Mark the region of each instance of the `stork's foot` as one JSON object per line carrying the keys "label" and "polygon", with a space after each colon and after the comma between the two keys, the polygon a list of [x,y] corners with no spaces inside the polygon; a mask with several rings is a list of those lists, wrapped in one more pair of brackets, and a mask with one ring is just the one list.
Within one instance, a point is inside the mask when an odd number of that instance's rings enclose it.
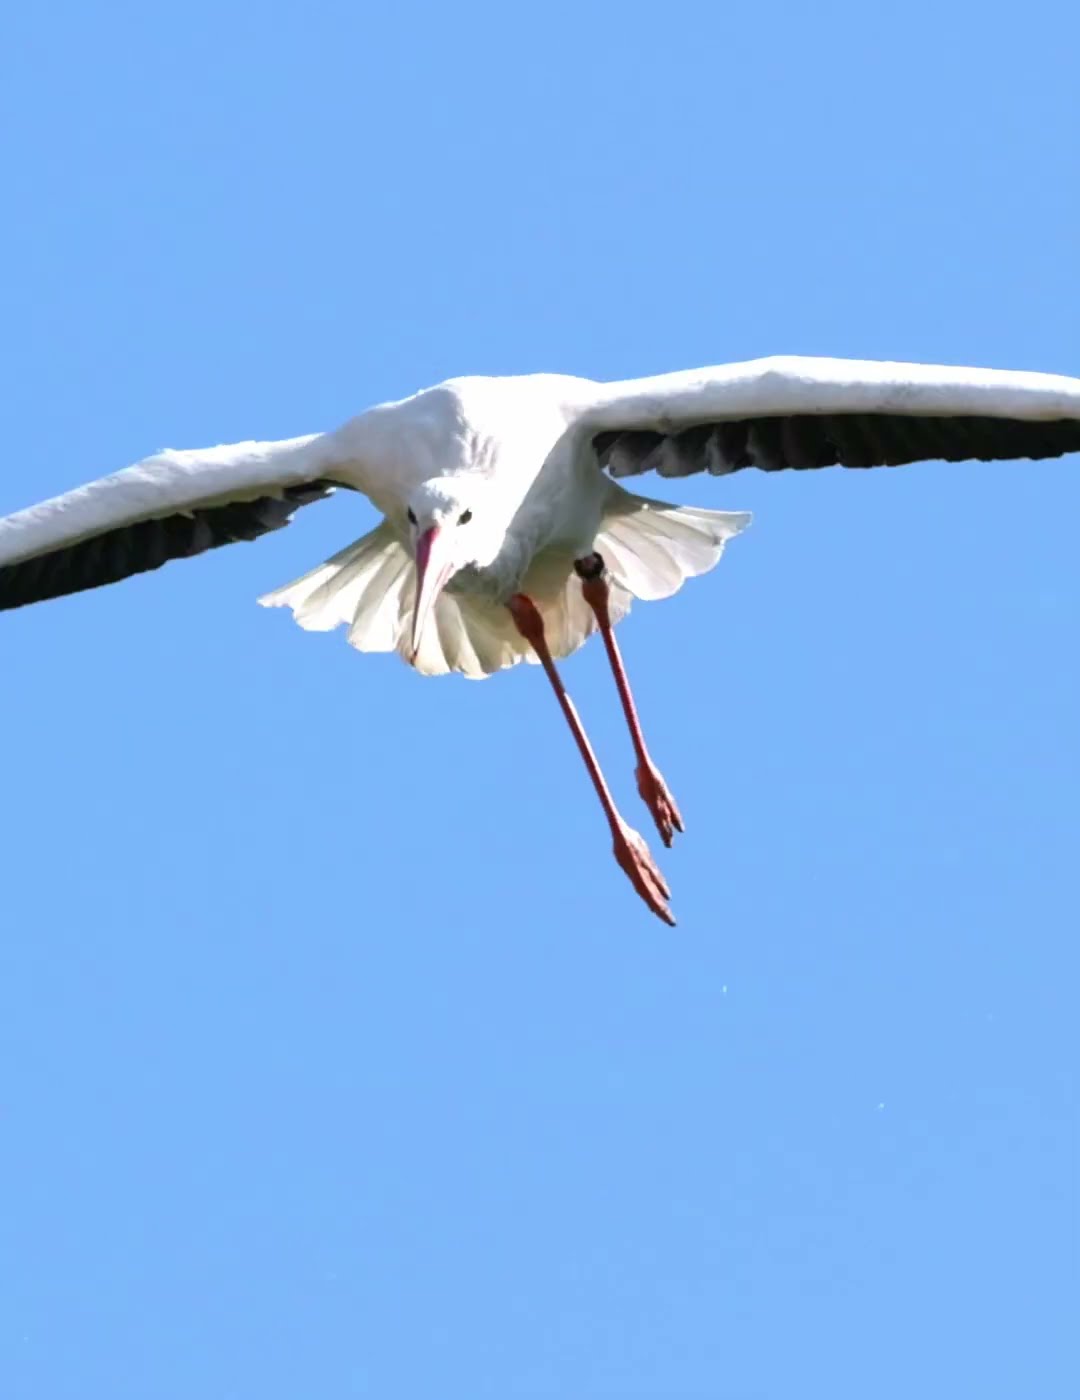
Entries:
{"label": "stork's foot", "polygon": [[614,854],[619,864],[630,880],[639,896],[657,916],[670,926],[675,926],[676,921],[667,903],[670,896],[670,891],[643,838],[623,822],[614,829]]}
{"label": "stork's foot", "polygon": [[671,847],[675,831],[683,833],[685,829],[680,812],[661,774],[651,763],[640,763],[636,770],[637,786],[639,794],[652,815],[658,831],[665,847]]}

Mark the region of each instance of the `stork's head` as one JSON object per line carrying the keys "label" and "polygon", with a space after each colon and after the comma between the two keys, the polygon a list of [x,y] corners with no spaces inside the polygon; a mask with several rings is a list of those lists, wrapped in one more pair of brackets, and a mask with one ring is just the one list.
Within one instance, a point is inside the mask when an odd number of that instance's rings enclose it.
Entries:
{"label": "stork's head", "polygon": [[407,504],[406,521],[410,534],[416,569],[416,590],[412,624],[411,647],[414,657],[419,647],[423,631],[440,593],[455,573],[468,565],[489,563],[499,551],[503,530],[484,509],[486,480],[480,477],[463,474],[427,480],[413,491]]}

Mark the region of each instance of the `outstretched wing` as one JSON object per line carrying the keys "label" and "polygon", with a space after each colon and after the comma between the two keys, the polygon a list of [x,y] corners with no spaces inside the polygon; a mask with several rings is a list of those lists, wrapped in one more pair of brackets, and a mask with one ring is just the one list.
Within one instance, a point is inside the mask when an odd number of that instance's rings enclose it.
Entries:
{"label": "outstretched wing", "polygon": [[652,471],[671,478],[703,471],[720,475],[751,467],[765,469],[892,466],[923,460],[1045,458],[1080,450],[1080,379],[1045,374],[819,358],[780,357],[608,385],[578,423],[589,434],[599,462],[616,478]]}
{"label": "outstretched wing", "polygon": [[342,464],[334,435],[325,434],[272,443],[246,443],[195,451],[163,451],[127,469],[0,520],[0,611],[104,585],[160,566],[171,559],[189,557],[238,540],[251,540],[287,525],[298,508],[323,498],[335,490],[334,470]]}

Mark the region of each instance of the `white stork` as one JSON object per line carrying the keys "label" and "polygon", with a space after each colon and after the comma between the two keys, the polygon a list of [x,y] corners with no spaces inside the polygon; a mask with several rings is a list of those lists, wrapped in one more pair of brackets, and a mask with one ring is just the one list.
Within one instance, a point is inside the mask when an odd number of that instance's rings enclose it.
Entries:
{"label": "white stork", "polygon": [[637,599],[661,599],[718,562],[727,541],[747,526],[749,515],[676,507],[629,492],[614,480],[653,471],[664,477],[758,469],[891,466],[923,460],[1045,458],[1080,450],[1080,380],[1037,373],[786,357],[607,384],[558,375],[459,378],[365,412],[334,431],[290,440],[158,453],[120,472],[0,520],[0,610],[103,585],[238,540],[251,540],[287,524],[297,509],[345,488],[365,494],[385,517],[376,528],[303,577],[259,601],[290,608],[299,625],[316,631],[347,625],[349,643],[361,651],[396,651],[425,676],[456,671],[478,679],[522,660],[539,661],[553,687],[611,827],[616,858],[649,908],[670,924],[669,891],[643,839],[620,816],[554,662],[600,630],[637,757],[637,786],[666,846],[683,826],[680,813],[646,748],[613,629]]}

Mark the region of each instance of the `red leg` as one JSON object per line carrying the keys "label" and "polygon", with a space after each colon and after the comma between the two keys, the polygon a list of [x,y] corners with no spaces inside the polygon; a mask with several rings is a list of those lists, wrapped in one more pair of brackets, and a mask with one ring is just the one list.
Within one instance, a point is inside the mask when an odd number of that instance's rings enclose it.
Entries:
{"label": "red leg", "polygon": [[617,687],[637,759],[636,777],[639,794],[649,809],[665,846],[671,847],[674,831],[682,833],[685,829],[680,812],[661,775],[648,753],[629,683],[610,619],[608,603],[609,591],[604,572],[604,561],[598,553],[575,562],[575,569],[582,581],[583,595],[596,617]]}
{"label": "red leg", "polygon": [[510,599],[509,608],[518,631],[533,647],[551,684],[611,827],[615,857],[641,898],[656,915],[673,927],[675,920],[667,904],[670,892],[642,837],[625,823],[615,805],[574,705],[567,692],[547,646],[542,617],[532,601],[525,595],[519,594]]}

